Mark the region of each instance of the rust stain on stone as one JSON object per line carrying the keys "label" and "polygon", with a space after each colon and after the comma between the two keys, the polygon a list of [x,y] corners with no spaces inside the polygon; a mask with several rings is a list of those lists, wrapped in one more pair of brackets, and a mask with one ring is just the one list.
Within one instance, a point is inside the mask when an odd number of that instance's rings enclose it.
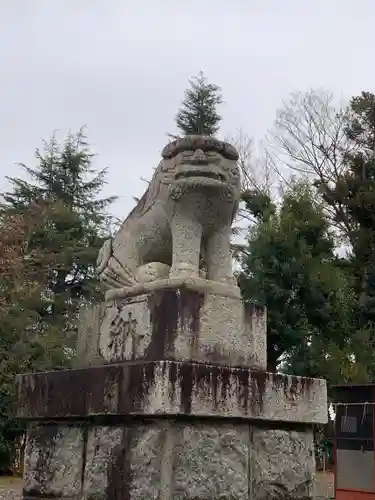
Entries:
{"label": "rust stain on stone", "polygon": [[131,433],[129,428],[124,428],[122,439],[120,443],[113,448],[107,470],[107,484],[105,496],[106,500],[131,500],[131,462],[130,458],[131,452]]}
{"label": "rust stain on stone", "polygon": [[88,427],[86,422],[83,426],[82,433],[83,444],[82,445],[82,458],[81,479],[81,493],[83,493],[83,489],[84,483],[85,474],[87,458],[87,454],[88,434]]}
{"label": "rust stain on stone", "polygon": [[178,368],[176,363],[172,363],[166,362],[166,364],[168,368],[168,376],[169,380],[170,392],[169,396],[172,403],[174,402],[176,395],[176,386],[178,379]]}
{"label": "rust stain on stone", "polygon": [[[29,440],[28,447],[32,448],[33,451],[37,450],[37,460],[35,466],[35,470],[40,483],[40,488],[39,490],[23,488],[23,497],[39,497],[43,496],[45,486],[49,487],[49,486],[53,480],[53,470],[50,463],[56,445],[55,442],[57,435],[57,425],[50,425],[38,426],[34,424],[28,428],[28,436]],[[30,450],[25,450],[27,454]]]}
{"label": "rust stain on stone", "polygon": [[[20,396],[22,403],[21,418],[73,418],[99,415],[141,413],[147,408],[147,401],[150,393],[154,390],[157,376],[169,382],[169,398],[179,405],[181,413],[192,414],[192,399],[196,393],[198,397],[203,397],[216,409],[221,405],[226,406],[229,396],[237,397],[238,405],[254,415],[259,415],[264,410],[264,398],[267,387],[279,389],[289,401],[297,400],[302,396],[308,397],[309,392],[315,383],[315,379],[295,377],[285,375],[232,367],[226,365],[168,361],[147,361],[105,365],[83,369],[43,373],[21,376],[20,381]],[[179,401],[175,400],[178,391]]]}
{"label": "rust stain on stone", "polygon": [[142,388],[142,404],[144,408],[146,399],[154,386],[155,388],[156,373],[156,369],[157,365],[154,363],[148,363],[144,366],[143,373],[143,377],[140,385]]}
{"label": "rust stain on stone", "polygon": [[300,377],[301,389],[301,393],[304,394],[308,394],[311,392],[311,388],[312,388],[315,382],[313,378],[307,377],[302,377],[301,379]]}
{"label": "rust stain on stone", "polygon": [[[291,377],[291,381],[289,389],[289,394],[286,394],[286,397],[291,400],[293,401],[296,399],[298,390],[299,383],[299,379],[297,377],[293,376]],[[301,384],[301,388],[302,390],[302,386]]]}
{"label": "rust stain on stone", "polygon": [[[120,372],[116,366],[107,365],[105,370],[101,371],[97,370],[86,370],[81,373],[79,378],[79,382],[82,389],[82,400],[86,400],[84,412],[86,413],[101,414],[113,413],[117,410],[118,404],[118,389],[120,382]],[[111,396],[108,395],[110,391]]]}
{"label": "rust stain on stone", "polygon": [[249,370],[239,368],[236,371],[237,384],[236,382],[237,392],[238,404],[244,408],[247,409],[249,401]]}
{"label": "rust stain on stone", "polygon": [[254,317],[257,319],[263,318],[265,313],[265,307],[251,303],[244,303],[244,309],[245,319],[246,323],[251,324]]}
{"label": "rust stain on stone", "polygon": [[159,360],[174,356],[174,345],[179,329],[183,330],[186,326],[189,337],[190,349],[191,358],[197,353],[198,346],[200,315],[201,308],[204,302],[204,294],[186,289],[184,286],[179,289],[158,291],[149,295],[148,304],[150,312],[151,330],[151,340],[145,352],[145,359],[150,360]]}
{"label": "rust stain on stone", "polygon": [[231,373],[229,369],[223,370],[222,368],[220,376],[221,382],[221,398],[224,403],[227,399],[229,395],[230,388],[231,382]]}
{"label": "rust stain on stone", "polygon": [[105,365],[84,369],[32,374],[33,383],[32,390],[30,390],[30,375],[20,377],[22,412],[17,415],[22,418],[69,418],[82,417],[90,415],[99,415],[127,413],[144,409],[146,399],[155,382],[157,362],[134,363]]}
{"label": "rust stain on stone", "polygon": [[[81,387],[85,386],[85,370],[79,371],[81,375],[77,381],[76,370],[66,370],[62,371],[32,374],[21,377],[20,383],[22,384],[21,392],[23,401],[27,408],[27,414],[22,416],[33,417],[41,416],[46,417],[50,416],[61,417],[73,415],[80,415],[85,413],[85,394],[81,394],[82,390]],[[30,381],[32,378],[32,385],[30,388]]]}
{"label": "rust stain on stone", "polygon": [[290,383],[290,378],[286,375],[273,373],[272,376],[272,384],[274,388],[278,389],[282,389],[285,397],[288,401],[293,401],[294,396],[292,395],[295,393],[295,389],[297,385],[292,383],[292,386]]}
{"label": "rust stain on stone", "polygon": [[180,396],[180,410],[186,414],[191,414],[192,398],[192,394],[194,383],[194,366],[190,363],[181,363],[179,367],[178,373],[181,393]]}
{"label": "rust stain on stone", "polygon": [[290,376],[281,374],[272,373],[272,381],[273,387],[282,389],[286,398],[289,400],[294,400],[298,396],[304,396],[309,395],[311,388],[314,384],[314,379],[310,378],[294,376]]}
{"label": "rust stain on stone", "polygon": [[227,355],[222,355],[218,347],[219,346],[214,346],[210,349],[206,349],[205,352],[205,359],[212,363],[229,364],[229,360]]}
{"label": "rust stain on stone", "polygon": [[251,371],[251,402],[250,406],[253,414],[259,414],[263,412],[264,404],[264,398],[266,390],[268,378],[268,373],[264,371]]}
{"label": "rust stain on stone", "polygon": [[269,375],[271,378],[272,384],[274,388],[282,388],[285,393],[288,389],[289,383],[288,377],[286,375],[274,373],[270,373]]}
{"label": "rust stain on stone", "polygon": [[212,394],[214,408],[218,408],[218,396],[220,381],[220,371],[219,367],[215,366],[213,366],[211,372],[208,376],[208,383],[210,387]]}
{"label": "rust stain on stone", "polygon": [[136,411],[142,411],[146,404],[148,395],[151,389],[155,384],[155,363],[151,362],[146,363],[139,363],[132,365],[126,365],[122,366],[122,376],[119,385],[119,413],[130,413]]}
{"label": "rust stain on stone", "polygon": [[35,383],[34,374],[29,374],[25,375],[18,375],[18,392],[19,396],[18,405],[21,407],[22,413],[18,410],[17,415],[22,417],[23,416],[30,416],[34,414],[35,410],[35,399],[39,399],[34,396],[35,387]]}
{"label": "rust stain on stone", "polygon": [[[177,378],[180,385],[181,394],[180,399],[180,411],[187,414],[191,413],[193,391],[196,390],[198,395],[201,391],[207,390],[211,395],[214,408],[217,408],[220,403],[225,405],[229,396],[231,384],[234,384],[237,398],[238,405],[242,407],[246,411],[251,408],[253,414],[260,414],[263,410],[263,401],[268,378],[267,372],[251,371],[246,368],[239,368],[235,370],[227,366],[200,364],[182,363],[178,363],[177,375],[170,376],[170,382],[173,387],[177,382]],[[218,396],[221,396],[219,401]]]}
{"label": "rust stain on stone", "polygon": [[180,307],[181,327],[183,328],[187,325],[187,333],[189,334],[190,356],[193,358],[197,353],[199,345],[200,317],[200,312],[205,300],[205,294],[203,293],[190,290],[184,287],[181,287],[180,292]]}
{"label": "rust stain on stone", "polygon": [[223,388],[223,382],[224,381],[225,391],[230,382],[229,379],[227,380],[224,374],[228,372],[228,368],[213,365],[201,364],[200,363],[194,364],[189,362],[185,363],[178,363],[178,382],[179,380],[181,394],[180,399],[180,411],[187,414],[191,413],[191,408],[194,388],[198,394],[203,391],[207,391],[211,395],[214,408],[217,408],[219,403],[218,398],[219,387]]}
{"label": "rust stain on stone", "polygon": [[217,408],[219,403],[218,398],[219,389],[220,383],[221,367],[216,365],[196,364],[194,367],[194,385],[197,389],[197,392],[203,391],[205,392],[204,396],[211,395],[212,399],[213,407]]}
{"label": "rust stain on stone", "polygon": [[151,340],[145,351],[145,359],[150,360],[164,359],[164,357],[173,354],[174,347],[174,343],[178,329],[179,307],[179,298],[176,290],[161,290],[149,295],[148,300],[148,306],[150,311],[151,333]]}

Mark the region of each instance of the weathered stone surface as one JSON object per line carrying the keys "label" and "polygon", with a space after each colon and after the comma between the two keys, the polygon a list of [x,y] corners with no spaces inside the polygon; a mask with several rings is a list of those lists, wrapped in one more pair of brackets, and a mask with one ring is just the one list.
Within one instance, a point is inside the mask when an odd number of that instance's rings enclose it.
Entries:
{"label": "weathered stone surface", "polygon": [[156,420],[144,424],[136,422],[119,427],[94,427],[89,429],[83,491],[85,499],[96,500],[117,497],[130,500],[185,499],[205,500],[210,499],[231,498],[235,500],[247,499],[249,484],[249,424],[234,425],[223,421],[214,424]]}
{"label": "weathered stone surface", "polygon": [[159,499],[160,483],[160,469],[163,458],[162,451],[163,438],[162,434],[163,430],[161,426],[150,422],[148,426],[140,423],[118,426],[96,426],[89,429],[83,491],[86,500],[96,500],[116,498],[120,498],[132,500]]}
{"label": "weathered stone surface", "polygon": [[264,317],[265,313],[263,309],[245,308],[240,297],[222,295],[227,289],[214,293],[199,291],[198,280],[194,280],[195,290],[189,282],[182,287],[157,290],[151,293],[109,301],[101,323],[100,344],[100,352],[107,361],[112,362],[141,359],[152,360],[170,359],[220,363],[262,369],[266,369],[266,331]]}
{"label": "weathered stone surface", "polygon": [[267,366],[267,311],[265,307],[254,306],[254,304],[246,303],[245,305],[245,325],[249,346],[249,352],[252,353],[252,359],[250,368],[256,368],[262,370],[266,370]]}
{"label": "weathered stone surface", "polygon": [[78,327],[78,331],[76,347],[76,356],[74,360],[74,367],[81,367],[102,364],[104,360],[99,351],[99,342],[101,321],[106,308],[104,304],[98,304],[96,305],[88,306],[81,312]]}
{"label": "weathered stone surface", "polygon": [[24,496],[65,497],[79,497],[81,493],[81,478],[83,467],[83,430],[81,426],[51,425],[31,425],[28,430],[25,454],[24,477]]}
{"label": "weathered stone surface", "polygon": [[145,424],[147,425],[135,425],[128,430],[128,452],[126,460],[131,472],[129,484],[129,500],[142,500],[146,499],[157,500],[164,498],[168,500],[169,496],[163,496],[163,493],[168,491],[170,479],[170,466],[168,445],[169,433],[169,426],[167,422],[160,421]]}
{"label": "weathered stone surface", "polygon": [[95,426],[88,429],[86,453],[86,458],[83,488],[84,497],[88,500],[99,500],[105,497],[109,486],[108,481],[111,469],[114,466],[116,454],[121,456],[123,452],[122,447],[124,440],[124,426]]}
{"label": "weathered stone surface", "polygon": [[112,414],[113,415],[182,415],[207,416],[225,418],[262,419],[272,421],[316,423],[327,423],[327,398],[325,381],[256,371],[243,368],[232,368],[225,366],[165,361],[156,362],[99,366],[94,368],[25,375],[18,377],[18,390],[19,394],[18,417],[25,418],[70,418]]}
{"label": "weathered stone surface", "polygon": [[313,480],[315,472],[315,460],[313,434],[313,430],[299,431],[293,431],[251,427],[251,456],[250,460],[251,482],[251,492],[250,499],[255,500],[276,500],[313,499]]}
{"label": "weathered stone surface", "polygon": [[200,136],[189,136],[170,143],[162,153],[163,158],[156,171],[146,192],[126,219],[113,239],[106,242],[99,254],[97,266],[102,281],[107,288],[132,287],[144,278],[144,272],[138,273],[139,267],[152,263],[171,265],[170,277],[198,276],[202,254],[207,275],[207,279],[224,283],[233,283],[230,249],[231,224],[237,208],[240,194],[240,173],[236,161],[239,155],[232,146],[216,139]]}
{"label": "weathered stone surface", "polygon": [[150,314],[147,294],[115,301],[106,304],[106,309],[100,325],[100,352],[105,360],[114,362],[118,361],[142,359],[146,356],[145,349],[150,344],[151,338],[151,327]]}
{"label": "weathered stone surface", "polygon": [[315,470],[312,429],[296,430],[281,430],[249,422],[237,423],[222,421],[182,420],[178,419],[135,421],[121,424],[82,426],[76,423],[72,426],[60,425],[33,426],[29,431],[26,452],[25,486],[24,497],[35,497],[84,498],[88,500],[110,500],[117,497],[126,500],[216,500],[221,499],[244,500],[288,500],[312,498],[312,481]]}
{"label": "weathered stone surface", "polygon": [[248,499],[249,481],[249,424],[213,423],[201,423],[178,425],[177,430],[177,442],[174,455],[173,494],[170,498],[176,499],[192,499],[196,500],[223,499],[243,500]]}

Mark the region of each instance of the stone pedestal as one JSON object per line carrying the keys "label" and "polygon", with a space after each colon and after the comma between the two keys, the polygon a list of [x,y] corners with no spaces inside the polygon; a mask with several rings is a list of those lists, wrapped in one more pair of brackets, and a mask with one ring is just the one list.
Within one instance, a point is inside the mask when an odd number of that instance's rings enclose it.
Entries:
{"label": "stone pedestal", "polygon": [[142,294],[124,298],[112,297],[101,321],[100,350],[107,363],[103,365],[64,371],[23,375],[18,377],[18,417],[28,421],[28,430],[24,479],[24,499],[41,498],[109,500],[207,500],[230,499],[235,500],[312,499],[315,468],[313,425],[328,420],[325,381],[268,373],[263,368],[265,360],[265,321],[260,310],[245,311],[238,297],[221,294],[216,290],[197,291],[190,286],[159,290],[142,290]]}
{"label": "stone pedestal", "polygon": [[101,356],[109,362],[129,361],[139,359],[154,360],[169,359],[216,363],[249,367],[266,370],[266,325],[265,310],[243,304],[238,287],[228,286],[202,279],[189,279],[168,279],[151,284],[146,284],[135,287],[133,296],[128,290],[126,298],[114,293],[108,297],[106,313],[101,323],[99,344]]}

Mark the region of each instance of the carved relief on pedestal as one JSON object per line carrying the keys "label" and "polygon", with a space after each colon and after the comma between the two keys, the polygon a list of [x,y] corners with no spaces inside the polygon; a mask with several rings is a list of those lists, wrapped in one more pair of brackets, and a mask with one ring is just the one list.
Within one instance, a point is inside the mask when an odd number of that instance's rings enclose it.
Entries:
{"label": "carved relief on pedestal", "polygon": [[145,341],[149,331],[149,317],[148,310],[145,303],[145,297],[137,297],[133,299],[114,301],[108,304],[106,313],[101,324],[100,333],[100,351],[102,356],[108,361],[114,361],[133,360],[142,358],[146,347]]}

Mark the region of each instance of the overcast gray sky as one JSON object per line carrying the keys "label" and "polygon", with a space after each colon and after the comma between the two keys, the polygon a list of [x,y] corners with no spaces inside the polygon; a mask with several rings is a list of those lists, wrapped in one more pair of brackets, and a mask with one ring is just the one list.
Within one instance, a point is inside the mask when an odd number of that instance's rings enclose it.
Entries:
{"label": "overcast gray sky", "polygon": [[1,104],[0,191],[6,188],[5,175],[17,175],[16,161],[33,164],[34,149],[56,129],[60,130],[62,139],[71,128],[74,132],[85,123],[90,143],[99,156],[95,165],[110,168],[106,194],[115,194],[121,197],[115,208],[116,215],[126,215],[133,205],[132,196],[139,196],[146,186],[139,177],[150,177],[167,140],[166,133],[174,131],[174,119],[189,78],[203,69],[208,80],[221,86],[226,105],[221,108],[223,118],[222,135],[233,135],[240,126],[249,135],[260,138],[272,124],[277,109],[290,92],[315,87],[326,88],[345,98],[364,90],[375,91],[374,37],[375,0],[191,0],[187,2],[173,0],[0,0],[0,88]]}

